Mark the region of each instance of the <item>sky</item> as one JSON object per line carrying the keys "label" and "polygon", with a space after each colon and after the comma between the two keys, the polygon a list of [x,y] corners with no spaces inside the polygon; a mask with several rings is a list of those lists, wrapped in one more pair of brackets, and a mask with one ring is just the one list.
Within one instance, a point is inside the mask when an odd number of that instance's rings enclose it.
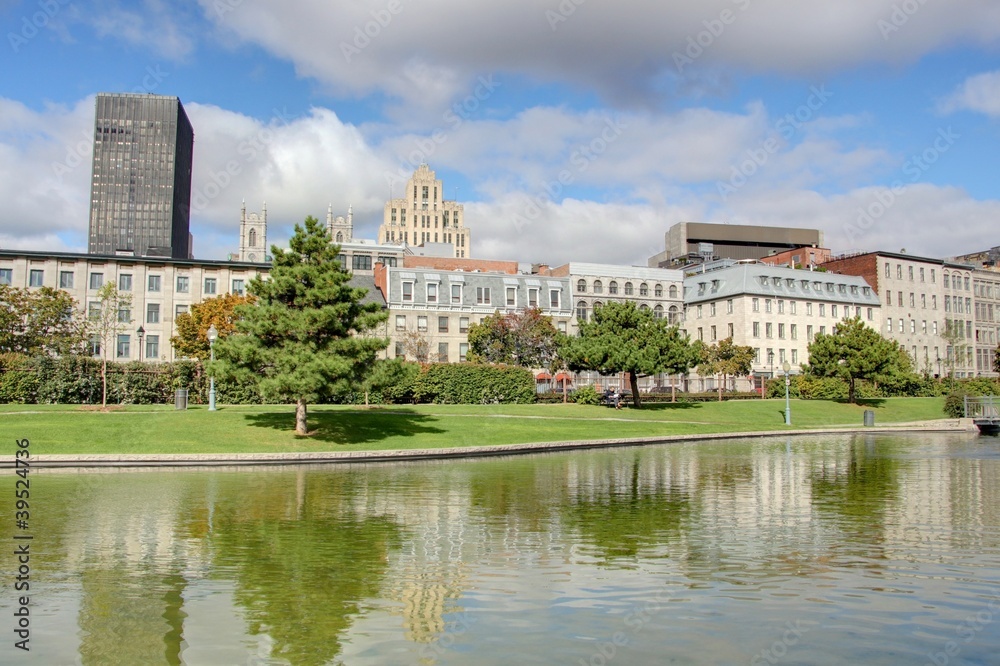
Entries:
{"label": "sky", "polygon": [[843,0],[821,3],[784,0],[463,0],[30,0],[0,0],[0,203],[0,248],[86,252],[95,96],[98,92],[146,92],[180,97],[195,130],[191,230],[197,259],[222,259],[237,249],[241,205],[258,212],[266,201],[270,243],[283,245],[306,215],[344,214],[353,206],[356,237],[375,239],[386,199],[400,194],[408,176],[425,161],[443,182],[445,198],[464,202],[474,257],[557,264],[578,261],[639,265],[664,248],[664,232],[679,221],[819,228],[834,254],[881,249],[937,258],[1000,246],[997,167],[1000,145],[1000,4],[993,0]]}

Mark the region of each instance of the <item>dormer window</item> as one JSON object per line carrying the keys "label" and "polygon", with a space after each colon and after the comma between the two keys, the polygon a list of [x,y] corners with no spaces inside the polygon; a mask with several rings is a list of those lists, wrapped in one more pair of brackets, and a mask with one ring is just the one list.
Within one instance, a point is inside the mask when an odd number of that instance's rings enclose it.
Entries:
{"label": "dormer window", "polygon": [[802,289],[805,291],[809,291],[809,282],[806,280],[802,280],[801,283]]}
{"label": "dormer window", "polygon": [[768,280],[767,276],[760,276],[759,280],[760,280],[761,285],[766,287],[768,284]]}
{"label": "dormer window", "polygon": [[786,287],[789,289],[794,289],[795,281],[795,280],[791,278],[787,278],[789,279],[786,279]]}

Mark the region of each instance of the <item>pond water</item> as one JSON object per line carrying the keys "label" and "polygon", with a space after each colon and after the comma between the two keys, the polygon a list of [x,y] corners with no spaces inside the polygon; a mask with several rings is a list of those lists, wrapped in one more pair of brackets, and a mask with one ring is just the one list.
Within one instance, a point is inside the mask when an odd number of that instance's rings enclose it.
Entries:
{"label": "pond water", "polygon": [[[902,436],[863,435],[734,440],[482,459],[343,466],[197,470],[82,472],[32,471],[31,662],[50,664],[691,664],[983,664],[1000,662],[1000,439],[941,434]],[[13,576],[7,573],[0,612],[8,621],[0,663],[25,663],[12,638]],[[12,516],[5,516],[0,534],[14,544]]]}

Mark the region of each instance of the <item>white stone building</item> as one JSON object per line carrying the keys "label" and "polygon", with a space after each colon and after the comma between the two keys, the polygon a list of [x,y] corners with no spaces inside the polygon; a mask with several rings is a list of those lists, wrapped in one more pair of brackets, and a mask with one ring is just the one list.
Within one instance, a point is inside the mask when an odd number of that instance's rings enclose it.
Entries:
{"label": "white stone building", "polygon": [[383,223],[378,231],[377,242],[384,244],[402,244],[416,246],[432,243],[445,243],[451,245],[453,258],[472,258],[471,234],[465,223],[464,205],[454,201],[444,200],[444,184],[426,164],[421,164],[407,183],[402,197],[390,199],[385,205]]}

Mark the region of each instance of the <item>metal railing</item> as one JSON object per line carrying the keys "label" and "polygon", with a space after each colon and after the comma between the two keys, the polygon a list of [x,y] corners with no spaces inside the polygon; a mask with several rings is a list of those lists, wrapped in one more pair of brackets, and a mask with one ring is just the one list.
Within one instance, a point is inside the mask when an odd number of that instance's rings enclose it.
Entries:
{"label": "metal railing", "polygon": [[978,397],[964,396],[964,413],[966,418],[1000,418],[1000,401],[997,396],[990,396]]}

